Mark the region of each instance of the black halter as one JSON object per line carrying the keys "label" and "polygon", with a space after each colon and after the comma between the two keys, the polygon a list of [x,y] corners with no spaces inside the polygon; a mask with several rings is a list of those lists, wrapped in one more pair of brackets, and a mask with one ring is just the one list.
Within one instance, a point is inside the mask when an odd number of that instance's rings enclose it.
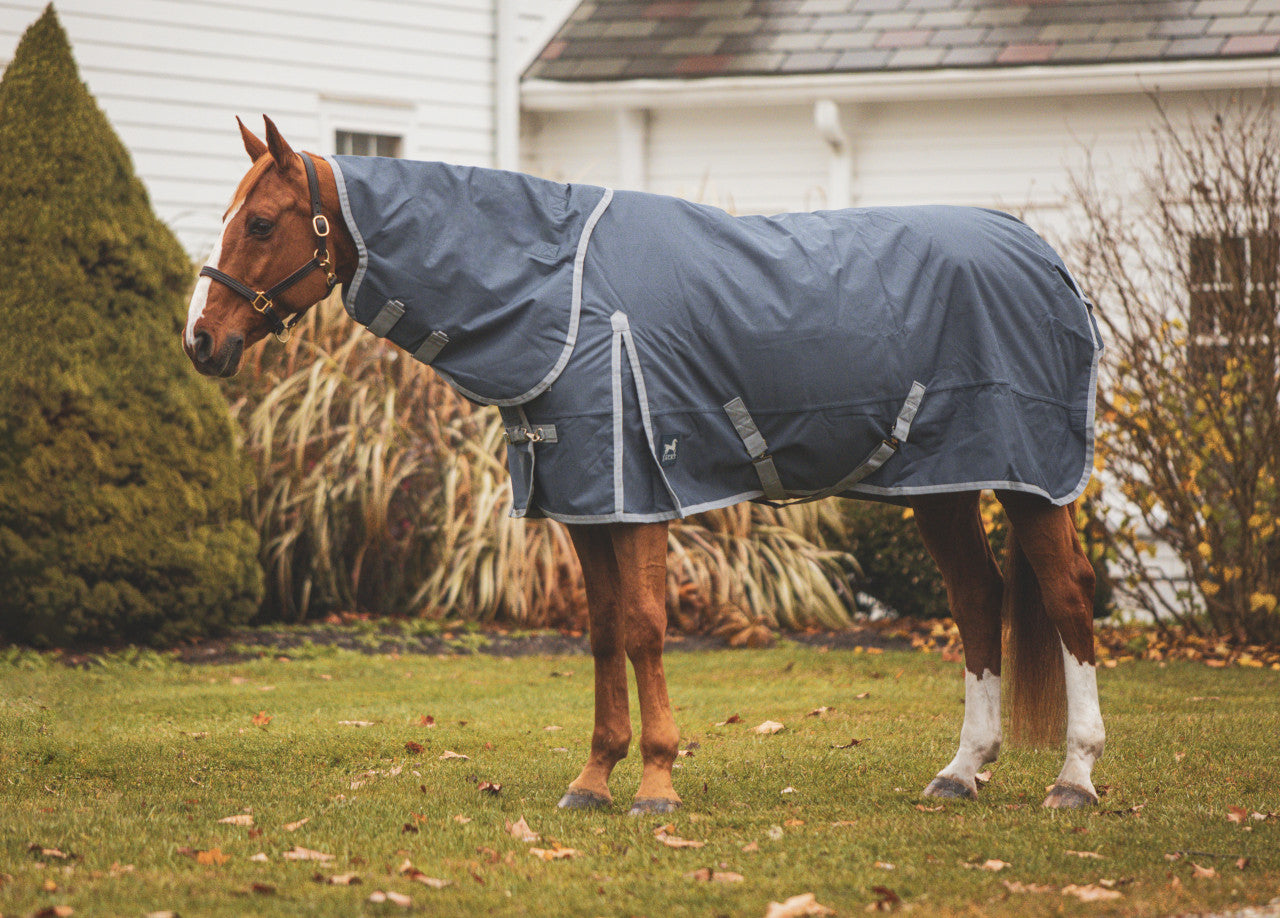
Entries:
{"label": "black halter", "polygon": [[313,230],[317,238],[317,246],[311,260],[265,291],[257,291],[241,281],[212,266],[203,266],[198,274],[221,282],[248,300],[254,309],[264,316],[279,341],[288,341],[290,329],[301,319],[304,309],[283,322],[274,308],[274,300],[278,295],[294,285],[317,268],[325,272],[329,292],[337,285],[338,279],[328,258],[326,239],[330,232],[329,223],[322,211],[319,182],[315,166],[310,156],[304,153],[301,157],[305,167],[309,189]]}

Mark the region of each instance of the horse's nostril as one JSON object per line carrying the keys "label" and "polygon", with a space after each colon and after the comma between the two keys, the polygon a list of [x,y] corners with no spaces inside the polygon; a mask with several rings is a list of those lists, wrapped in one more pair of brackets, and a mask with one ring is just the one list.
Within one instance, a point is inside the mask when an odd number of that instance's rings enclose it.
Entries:
{"label": "horse's nostril", "polygon": [[201,363],[207,362],[212,355],[213,345],[212,338],[207,332],[201,331],[197,331],[194,336],[195,345],[194,350],[194,354],[197,361]]}

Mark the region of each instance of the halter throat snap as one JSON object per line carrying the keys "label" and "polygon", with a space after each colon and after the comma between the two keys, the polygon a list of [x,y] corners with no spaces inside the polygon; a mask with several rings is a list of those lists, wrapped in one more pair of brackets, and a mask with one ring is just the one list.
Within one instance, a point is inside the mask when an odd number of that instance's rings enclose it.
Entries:
{"label": "halter throat snap", "polygon": [[304,152],[301,156],[306,171],[311,209],[311,224],[318,243],[311,259],[279,282],[264,291],[257,290],[238,279],[212,266],[203,266],[198,274],[220,282],[249,301],[253,309],[266,319],[277,339],[283,342],[288,340],[292,328],[301,318],[305,310],[296,313],[283,321],[274,307],[276,297],[299,282],[317,268],[326,274],[327,291],[332,291],[338,280],[328,255],[327,240],[330,233],[330,224],[323,212],[318,175],[311,157]]}

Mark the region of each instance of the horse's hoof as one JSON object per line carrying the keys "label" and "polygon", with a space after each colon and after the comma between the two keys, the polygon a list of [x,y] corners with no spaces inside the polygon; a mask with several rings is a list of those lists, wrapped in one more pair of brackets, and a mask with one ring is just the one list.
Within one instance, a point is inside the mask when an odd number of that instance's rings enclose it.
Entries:
{"label": "horse's hoof", "polygon": [[923,790],[923,795],[929,797],[977,800],[977,795],[976,791],[956,780],[939,775]]}
{"label": "horse's hoof", "polygon": [[597,809],[609,807],[613,802],[611,798],[588,790],[580,789],[571,789],[559,800],[557,807],[563,809]]}
{"label": "horse's hoof", "polygon": [[636,798],[628,814],[634,816],[653,814],[663,814],[673,812],[681,806],[680,800],[673,800],[665,798]]}
{"label": "horse's hoof", "polygon": [[1055,783],[1041,806],[1058,809],[1075,809],[1094,805],[1098,803],[1098,799],[1096,795],[1078,786],[1064,783]]}

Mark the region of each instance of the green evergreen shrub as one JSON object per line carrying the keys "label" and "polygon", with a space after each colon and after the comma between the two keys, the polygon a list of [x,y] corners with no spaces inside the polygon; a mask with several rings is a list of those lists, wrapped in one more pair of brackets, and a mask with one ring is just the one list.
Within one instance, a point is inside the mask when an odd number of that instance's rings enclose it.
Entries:
{"label": "green evergreen shrub", "polygon": [[241,493],[249,485],[225,405],[217,386],[195,374],[179,345],[192,266],[173,235],[154,214],[127,153],[78,75],[67,38],[51,6],[26,32],[0,84],[0,429],[0,638],[36,644],[123,640],[164,643],[246,620],[255,612],[262,589],[255,530],[241,518]]}

